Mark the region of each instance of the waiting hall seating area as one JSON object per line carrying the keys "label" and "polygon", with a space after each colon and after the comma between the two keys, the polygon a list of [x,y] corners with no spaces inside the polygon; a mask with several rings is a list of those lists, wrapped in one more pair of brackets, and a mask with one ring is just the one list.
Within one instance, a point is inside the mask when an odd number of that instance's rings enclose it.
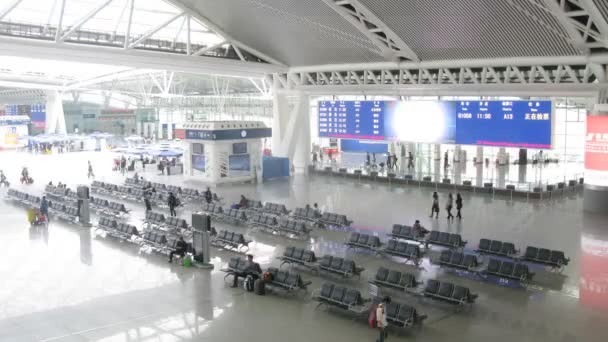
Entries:
{"label": "waiting hall seating area", "polygon": [[555,269],[561,269],[569,263],[570,259],[566,258],[563,251],[554,250],[550,250],[536,247],[528,246],[524,255],[522,259],[529,262],[545,265],[549,266]]}
{"label": "waiting hall seating area", "polygon": [[423,293],[424,296],[433,299],[442,301],[460,306],[474,303],[477,297],[477,295],[470,292],[469,288],[456,285],[450,282],[434,280],[427,280]]}
{"label": "waiting hall seating area", "polygon": [[216,247],[221,248],[226,248],[231,249],[238,252],[244,253],[248,252],[250,240],[246,240],[243,234],[222,230],[211,240],[210,244]]}
{"label": "waiting hall seating area", "polygon": [[534,274],[530,272],[528,266],[524,263],[515,263],[511,261],[504,261],[497,259],[490,258],[488,262],[487,267],[482,273],[484,274],[496,276],[502,278],[510,279],[525,283],[529,281],[533,278]]}
{"label": "waiting hall seating area", "polygon": [[390,325],[400,327],[398,328],[403,328],[412,326],[421,325],[427,317],[426,315],[420,315],[414,307],[394,301],[392,301],[386,305],[385,311],[388,321]]}
{"label": "waiting hall seating area", "polygon": [[316,211],[312,208],[296,208],[292,213],[291,215],[295,218],[300,220],[304,220],[308,221],[317,222],[321,217],[317,211]]}
{"label": "waiting hall seating area", "polygon": [[15,201],[24,205],[31,206],[37,206],[40,204],[41,198],[38,196],[33,195],[23,192],[10,188],[7,192],[7,196],[14,201]]}
{"label": "waiting hall seating area", "polygon": [[409,244],[405,242],[400,241],[393,239],[389,240],[383,252],[388,255],[393,256],[404,258],[406,262],[411,262],[417,266],[420,262],[422,255],[419,245],[415,244]]}
{"label": "waiting hall seating area", "polygon": [[422,283],[416,281],[416,277],[412,274],[382,267],[379,267],[377,271],[375,276],[370,282],[380,287],[390,288],[405,292],[414,289]]}
{"label": "waiting hall seating area", "polygon": [[460,234],[455,234],[444,232],[434,231],[430,231],[428,238],[424,241],[428,244],[434,245],[451,248],[461,248],[467,245],[467,241],[463,241]]}
{"label": "waiting hall seating area", "polygon": [[391,233],[388,235],[396,239],[400,239],[413,241],[420,242],[424,242],[426,234],[422,234],[421,232],[416,230],[410,226],[398,224],[394,224]]}
{"label": "waiting hall seating area", "polygon": [[101,230],[106,232],[110,236],[124,240],[129,241],[136,237],[140,236],[138,229],[133,225],[128,224],[123,222],[117,222],[114,218],[101,216],[99,219],[97,226],[97,230]]}
{"label": "waiting hall seating area", "polygon": [[515,244],[508,242],[504,242],[496,240],[480,239],[479,245],[477,251],[484,254],[492,254],[507,257],[513,257],[520,252],[515,249]]}
{"label": "waiting hall seating area", "polygon": [[479,265],[479,263],[476,255],[450,250],[445,250],[441,252],[439,260],[439,265],[455,268],[467,270],[475,270]]}
{"label": "waiting hall seating area", "polygon": [[328,255],[324,255],[319,262],[319,266],[318,267],[319,271],[323,271],[332,274],[340,276],[344,278],[360,277],[361,273],[365,270],[365,268],[356,266],[355,262],[353,260],[335,256]]}
{"label": "waiting hall seating area", "polygon": [[381,246],[380,238],[377,236],[362,234],[354,232],[351,235],[349,239],[345,244],[349,247],[366,249],[374,251],[378,251]]}
{"label": "waiting hall seating area", "polygon": [[266,282],[266,286],[270,286],[278,288],[285,290],[289,292],[307,291],[307,287],[313,282],[309,281],[303,281],[299,273],[280,270],[275,267],[271,267],[267,270],[271,275],[271,280],[268,282]]}
{"label": "waiting hall seating area", "polygon": [[366,313],[369,309],[369,305],[364,305],[371,300],[362,298],[360,291],[356,289],[346,287],[331,283],[324,283],[316,295],[313,295],[313,299],[319,302],[319,306],[323,304],[353,312],[357,314],[361,314]]}
{"label": "waiting hall seating area", "polygon": [[307,268],[312,269],[316,267],[317,258],[313,251],[295,247],[289,245],[285,250],[282,256],[278,257],[281,262],[280,266],[287,264],[293,264],[303,266]]}

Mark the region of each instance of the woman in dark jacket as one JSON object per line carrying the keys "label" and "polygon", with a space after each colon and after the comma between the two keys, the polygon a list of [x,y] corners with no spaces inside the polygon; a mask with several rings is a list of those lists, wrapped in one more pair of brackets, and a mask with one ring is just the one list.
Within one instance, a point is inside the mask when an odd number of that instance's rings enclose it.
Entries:
{"label": "woman in dark jacket", "polygon": [[457,213],[456,217],[460,219],[462,219],[461,210],[463,206],[462,199],[460,193],[457,193],[456,198],[456,205]]}

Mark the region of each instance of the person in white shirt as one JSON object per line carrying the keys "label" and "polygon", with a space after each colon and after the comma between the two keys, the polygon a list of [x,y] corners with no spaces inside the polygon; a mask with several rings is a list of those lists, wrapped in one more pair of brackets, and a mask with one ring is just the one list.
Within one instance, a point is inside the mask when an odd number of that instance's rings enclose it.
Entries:
{"label": "person in white shirt", "polygon": [[384,303],[380,303],[377,308],[376,311],[376,317],[377,325],[379,332],[379,337],[376,342],[384,342],[386,334],[385,328],[389,325],[388,324],[385,312],[385,308]]}

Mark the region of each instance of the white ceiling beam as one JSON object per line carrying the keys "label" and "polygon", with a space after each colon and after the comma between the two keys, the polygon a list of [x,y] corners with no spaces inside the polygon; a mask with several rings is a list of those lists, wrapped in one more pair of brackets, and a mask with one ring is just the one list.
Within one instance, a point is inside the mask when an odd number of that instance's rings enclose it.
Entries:
{"label": "white ceiling beam", "polygon": [[219,42],[219,43],[207,46],[196,51],[191,54],[193,56],[203,55],[205,53],[216,49],[217,48],[221,47],[223,45],[228,44],[228,42],[224,41]]}
{"label": "white ceiling beam", "polygon": [[131,32],[132,22],[134,10],[134,1],[136,0],[128,0],[129,4],[128,3],[129,8],[129,12],[127,25],[124,43],[124,49],[128,49],[129,48],[130,36]]}
{"label": "white ceiling beam", "polygon": [[229,41],[240,48],[245,50],[252,54],[269,63],[273,64],[277,66],[286,67],[286,65],[278,60],[259,51],[241,42],[228,34],[222,29],[200,13],[185,5],[181,1],[175,0],[164,0],[167,2],[178,8],[188,14],[193,18],[201,23],[205,26],[210,29],[215,33],[219,35],[225,40]]}
{"label": "white ceiling beam", "polygon": [[21,0],[13,0],[12,2],[8,4],[5,8],[0,11],[0,21],[14,9],[23,1]]}
{"label": "white ceiling beam", "polygon": [[62,27],[63,19],[65,11],[66,0],[61,0],[61,3],[60,10],[58,18],[58,22],[56,26],[55,42],[60,42],[60,38],[62,33]]}
{"label": "white ceiling beam", "polygon": [[234,49],[238,56],[241,61],[246,61],[245,57],[244,56],[238,46],[237,46],[233,44],[232,45],[233,49]]}
{"label": "white ceiling beam", "polygon": [[601,39],[603,40],[605,44],[608,44],[607,39],[608,41],[608,23],[607,19],[603,17],[603,16],[597,7],[593,0],[579,0],[579,4],[585,9],[595,25],[599,31],[601,35]]}
{"label": "white ceiling beam", "polygon": [[141,69],[127,69],[116,72],[108,74],[95,77],[88,79],[75,82],[68,84],[62,89],[65,91],[69,91],[77,89],[118,79],[122,79],[139,75],[148,74],[152,72],[151,70]]}
{"label": "white ceiling beam", "polygon": [[73,33],[80,28],[87,22],[110,4],[114,0],[106,0],[100,4],[90,12],[77,21],[77,22],[61,35],[59,41],[63,42],[66,39]]}
{"label": "white ceiling beam", "polygon": [[59,85],[40,83],[28,82],[12,81],[0,80],[0,86],[5,87],[25,89],[33,89],[50,90],[54,90],[59,91],[63,88]]}
{"label": "white ceiling beam", "polygon": [[135,40],[131,43],[129,44],[129,48],[132,48],[139,44],[148,38],[169,25],[173,22],[178,19],[184,15],[184,13],[183,12],[175,15],[166,21],[155,27],[154,27]]}
{"label": "white ceiling beam", "polygon": [[188,16],[187,14],[183,16],[183,19],[173,39],[173,44],[176,44],[177,41],[184,28],[184,27],[189,20],[189,14]]}
{"label": "white ceiling beam", "polygon": [[414,69],[425,68],[429,69],[448,68],[459,68],[463,67],[476,68],[480,68],[486,66],[498,67],[517,66],[544,65],[580,65],[590,63],[595,63],[604,64],[608,63],[608,54],[594,54],[587,56],[526,57],[510,58],[480,59],[464,59],[411,62],[391,62],[369,63],[331,64],[311,66],[291,67],[289,72],[309,72],[332,71],[356,71],[363,70],[400,69]]}
{"label": "white ceiling beam", "polygon": [[[337,0],[322,0],[326,5],[335,11],[369,39],[379,50],[381,55],[390,60],[397,60],[400,58],[405,58],[414,61],[419,61],[418,57],[410,47],[396,34],[379,18],[370,10],[358,0],[339,1]],[[371,23],[375,28],[370,29],[367,23]],[[351,8],[354,8],[354,14]]]}
{"label": "white ceiling beam", "polygon": [[0,36],[0,55],[31,58],[32,56],[44,60],[60,60],[76,62],[84,62],[121,66],[128,68],[134,68],[164,70],[202,75],[215,75],[235,77],[262,77],[269,73],[282,72],[287,71],[287,68],[265,63],[249,62],[220,58],[202,56],[195,58],[184,55],[141,50],[128,50],[112,47],[94,46],[79,44],[58,44],[48,41],[7,37]]}

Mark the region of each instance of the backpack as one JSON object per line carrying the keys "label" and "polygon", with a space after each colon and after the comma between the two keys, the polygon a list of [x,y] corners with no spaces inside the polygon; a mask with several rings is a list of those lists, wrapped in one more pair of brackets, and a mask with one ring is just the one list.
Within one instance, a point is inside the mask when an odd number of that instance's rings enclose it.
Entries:
{"label": "backpack", "polygon": [[375,329],[377,326],[377,320],[376,313],[377,305],[373,305],[368,315],[368,324],[370,328]]}
{"label": "backpack", "polygon": [[254,278],[250,275],[249,275],[245,277],[244,281],[244,285],[243,285],[246,291],[251,292],[255,291],[254,290]]}
{"label": "backpack", "polygon": [[272,280],[273,278],[271,273],[269,272],[264,272],[263,274],[263,278],[264,282],[272,282]]}

